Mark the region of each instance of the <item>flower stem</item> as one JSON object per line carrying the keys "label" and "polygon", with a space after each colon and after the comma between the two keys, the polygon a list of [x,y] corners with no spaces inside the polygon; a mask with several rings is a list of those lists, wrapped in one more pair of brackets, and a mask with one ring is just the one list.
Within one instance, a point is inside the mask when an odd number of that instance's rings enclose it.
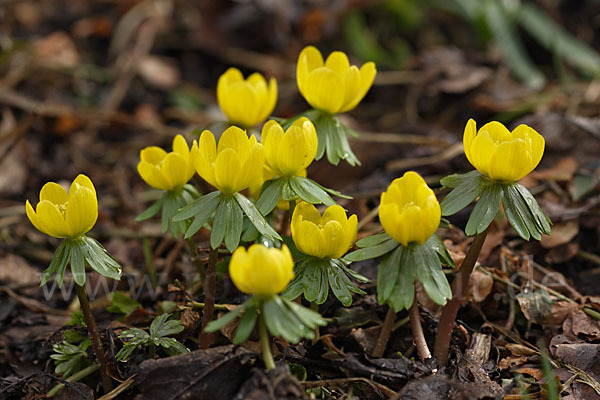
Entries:
{"label": "flower stem", "polygon": [[157,278],[152,251],[148,237],[143,237],[142,242],[143,253],[147,270],[150,280],[153,289],[157,288]]}
{"label": "flower stem", "polygon": [[149,344],[149,356],[148,354],[149,359],[154,359],[155,355],[155,346],[153,341],[150,341]]}
{"label": "flower stem", "polygon": [[410,320],[413,337],[413,341],[417,350],[419,356],[422,361],[432,357],[424,336],[424,334],[420,318],[420,314],[417,300],[415,298],[409,312]]}
{"label": "flower stem", "polygon": [[190,254],[191,259],[195,266],[197,271],[200,276],[200,283],[204,284],[206,277],[206,267],[201,261],[197,254],[196,245],[193,239],[191,237],[186,239],[186,240]]}
{"label": "flower stem", "polygon": [[213,337],[213,333],[204,332],[204,329],[209,322],[213,320],[214,316],[215,297],[216,285],[216,267],[218,251],[211,248],[209,251],[209,256],[206,274],[206,278],[204,281],[205,304],[203,309],[202,326],[202,331],[199,338],[199,349],[208,349],[212,343]]}
{"label": "flower stem", "polygon": [[474,239],[451,286],[452,290],[452,298],[443,308],[438,327],[435,343],[434,354],[437,359],[440,366],[445,366],[448,361],[450,341],[452,332],[459,307],[466,294],[469,280],[487,235],[489,228],[482,232],[477,234]]}
{"label": "flower stem", "polygon": [[92,343],[95,355],[100,367],[99,370],[103,387],[106,394],[112,390],[112,382],[107,372],[107,364],[103,348],[99,336],[96,324],[93,316],[90,307],[86,290],[84,286],[75,285],[77,294],[85,321]]}
{"label": "flower stem", "polygon": [[375,346],[372,353],[373,357],[382,357],[384,353],[391,334],[394,322],[396,316],[396,312],[394,311],[393,307],[389,306],[388,310]]}
{"label": "flower stem", "polygon": [[259,334],[264,363],[267,371],[271,370],[275,368],[275,364],[271,350],[271,345],[264,318],[262,312],[259,316]]}

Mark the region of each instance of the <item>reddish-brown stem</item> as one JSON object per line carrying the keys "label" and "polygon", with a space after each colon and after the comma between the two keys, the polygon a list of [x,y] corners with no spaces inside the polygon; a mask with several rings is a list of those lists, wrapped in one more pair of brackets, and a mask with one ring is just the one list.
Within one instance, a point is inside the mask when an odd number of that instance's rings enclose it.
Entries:
{"label": "reddish-brown stem", "polygon": [[396,314],[393,308],[390,305],[388,310],[375,346],[372,353],[373,357],[382,357],[384,353],[392,331]]}
{"label": "reddish-brown stem", "polygon": [[486,238],[489,228],[484,231],[476,235],[464,259],[460,268],[451,285],[452,291],[452,298],[444,307],[439,321],[434,350],[434,354],[437,359],[440,366],[445,366],[448,361],[449,349],[452,332],[459,307],[466,294],[469,280]]}
{"label": "reddish-brown stem", "polygon": [[84,318],[91,340],[95,355],[99,365],[99,370],[104,391],[106,394],[112,390],[112,381],[107,371],[107,364],[103,348],[100,339],[96,323],[91,311],[86,290],[84,286],[76,285],[76,291]]}
{"label": "reddish-brown stem", "polygon": [[431,358],[431,354],[427,344],[425,338],[420,318],[420,314],[418,304],[415,298],[409,311],[410,321],[411,328],[413,336],[413,341],[417,350],[419,356],[422,361]]}
{"label": "reddish-brown stem", "polygon": [[209,251],[209,256],[204,285],[204,291],[205,297],[202,320],[202,331],[199,338],[199,349],[208,349],[212,343],[213,339],[213,334],[204,331],[205,326],[214,318],[215,293],[216,289],[216,266],[218,251],[211,248]]}

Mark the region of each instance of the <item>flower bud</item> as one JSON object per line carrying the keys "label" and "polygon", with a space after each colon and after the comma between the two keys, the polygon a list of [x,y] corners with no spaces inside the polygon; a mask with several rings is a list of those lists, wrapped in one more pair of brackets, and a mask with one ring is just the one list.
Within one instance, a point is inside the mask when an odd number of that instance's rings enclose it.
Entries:
{"label": "flower bud", "polygon": [[98,216],[98,206],[95,188],[92,182],[87,176],[80,173],[72,183],[68,192],[57,183],[49,182],[42,187],[39,197],[39,202],[36,207],[35,212],[29,201],[26,201],[26,212],[29,219],[38,231],[57,238],[77,238],[86,233],[94,226]]}
{"label": "flower bud", "polygon": [[241,291],[248,294],[265,296],[277,294],[284,290],[287,285],[294,277],[294,263],[289,249],[284,244],[281,249],[273,248],[268,248],[259,244],[254,244],[246,250],[243,246],[236,249],[232,255],[229,266],[229,272],[231,279],[237,288]]}
{"label": "flower bud", "polygon": [[264,150],[262,144],[258,143],[253,135],[248,138],[245,131],[237,127],[233,126],[224,131],[217,146],[214,135],[210,131],[206,130],[202,133],[198,141],[194,141],[191,152],[193,164],[198,174],[206,181],[224,194],[232,194],[247,188],[262,177],[264,162]]}
{"label": "flower bud", "polygon": [[314,159],[317,151],[317,137],[314,125],[308,118],[303,117],[296,120],[285,132],[279,123],[272,120],[267,122],[263,128],[261,138],[265,151],[265,165],[271,176],[291,177],[299,174],[302,170],[307,168]]}
{"label": "flower bud", "polygon": [[517,181],[529,174],[539,163],[544,152],[545,142],[544,138],[533,129],[524,124],[517,126],[511,133],[502,123],[494,121],[486,124],[477,131],[475,121],[470,119],[465,128],[463,140],[465,154],[470,163],[481,173],[496,181],[509,182]]}
{"label": "flower bud", "polygon": [[230,122],[241,126],[247,128],[254,126],[262,122],[270,115],[274,108],[277,100],[277,84],[275,79],[271,78],[268,85],[262,75],[258,73],[253,73],[245,81],[242,74],[237,68],[229,68],[219,79],[217,85],[217,99],[220,107]]}
{"label": "flower bud", "polygon": [[376,68],[374,62],[367,62],[359,70],[355,65],[351,66],[345,53],[337,51],[331,53],[325,62],[319,50],[313,46],[306,46],[299,55],[297,66],[297,82],[299,90],[308,103],[313,107],[331,114],[341,113],[354,109],[367,93],[372,84],[376,74]]}
{"label": "flower bud", "polygon": [[380,221],[386,233],[405,247],[414,242],[422,244],[429,239],[439,226],[441,218],[441,209],[434,193],[427,185],[423,178],[415,172],[409,170],[400,178],[395,179],[382,194],[379,209],[379,215]]}
{"label": "flower bud", "polygon": [[340,205],[335,205],[328,207],[322,216],[314,205],[304,202],[299,202],[296,206],[293,213],[291,224],[291,231],[293,240],[296,246],[302,253],[320,258],[341,258],[351,246],[356,238],[357,232],[357,218],[355,214],[348,218],[344,209]]}
{"label": "flower bud", "polygon": [[173,151],[168,153],[161,148],[154,146],[147,147],[140,152],[140,161],[137,168],[140,175],[145,182],[150,186],[157,189],[171,191],[181,189],[193,176],[195,172],[192,162],[189,148],[185,140],[182,135],[176,135],[173,141]]}

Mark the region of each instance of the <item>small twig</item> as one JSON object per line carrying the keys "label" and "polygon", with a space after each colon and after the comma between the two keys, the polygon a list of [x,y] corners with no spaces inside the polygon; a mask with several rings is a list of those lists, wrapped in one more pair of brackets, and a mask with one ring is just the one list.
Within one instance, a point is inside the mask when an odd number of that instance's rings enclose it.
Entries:
{"label": "small twig", "polygon": [[107,394],[97,399],[98,400],[111,400],[115,398],[125,391],[127,390],[135,384],[135,380],[136,374],[134,374],[124,381],[118,386],[110,392]]}
{"label": "small twig", "polygon": [[423,361],[432,357],[425,338],[420,318],[418,303],[415,298],[411,307],[409,311],[410,320],[413,337],[413,341],[415,345],[420,359]]}
{"label": "small twig", "polygon": [[358,222],[357,227],[357,231],[360,231],[366,224],[372,220],[378,215],[379,207],[380,206],[377,206]]}
{"label": "small twig", "polygon": [[462,143],[456,143],[446,148],[442,151],[431,156],[414,158],[405,158],[391,161],[385,164],[385,169],[388,171],[394,171],[435,164],[441,162],[451,160],[464,152]]}

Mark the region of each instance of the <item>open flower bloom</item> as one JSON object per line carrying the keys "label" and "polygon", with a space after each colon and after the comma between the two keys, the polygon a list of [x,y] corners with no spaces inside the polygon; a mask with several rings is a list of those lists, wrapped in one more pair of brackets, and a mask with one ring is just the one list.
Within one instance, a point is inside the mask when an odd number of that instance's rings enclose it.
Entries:
{"label": "open flower bloom", "polygon": [[303,117],[296,120],[285,132],[279,123],[273,120],[269,121],[264,125],[261,137],[263,145],[265,149],[265,166],[272,176],[289,177],[299,175],[299,171],[306,169],[311,163],[316,155],[318,142],[314,125],[308,118]]}
{"label": "open flower bloom", "polygon": [[36,229],[48,235],[58,238],[78,238],[90,230],[94,225],[98,216],[98,206],[95,188],[92,181],[86,176],[80,173],[72,183],[68,192],[59,184],[52,182],[46,183],[41,189],[38,203],[35,210],[27,199],[26,204],[26,212],[29,219]]}
{"label": "open flower bloom", "polygon": [[[249,186],[249,190],[251,197],[257,200],[259,199],[263,186],[266,181],[274,178],[271,172],[265,167],[263,173],[263,177],[255,182]],[[285,211],[289,210],[289,202],[284,200],[281,197],[276,206],[276,208]],[[302,169],[295,175],[306,178],[307,174],[306,169]]]}
{"label": "open flower bloom", "polygon": [[398,242],[407,247],[409,243],[414,242],[421,244],[428,240],[437,229],[441,219],[441,209],[434,193],[428,186],[421,176],[412,171],[408,171],[400,178],[395,179],[381,196],[379,211],[380,221],[386,233]]}
{"label": "open flower bloom", "polygon": [[357,232],[357,216],[353,215],[348,218],[344,209],[340,205],[335,205],[328,207],[322,216],[314,205],[305,202],[301,202],[296,205],[293,214],[291,224],[291,230],[293,241],[297,247],[302,253],[320,258],[341,258],[351,246],[356,238]]}
{"label": "open flower bloom", "polygon": [[338,51],[332,52],[325,62],[319,50],[313,46],[307,46],[300,53],[297,65],[297,82],[299,90],[308,103],[316,109],[333,114],[349,111],[356,107],[366,94],[371,86],[376,74],[376,68],[374,62],[367,62],[359,70],[355,65],[351,66],[345,53]]}
{"label": "open flower bloom", "polygon": [[271,77],[268,86],[264,77],[258,73],[254,73],[245,80],[241,72],[236,68],[229,68],[219,79],[217,85],[217,98],[219,105],[229,121],[247,128],[258,124],[262,122],[270,115],[274,108],[277,100],[277,84],[275,79]]}
{"label": "open flower bloom", "polygon": [[193,164],[198,174],[206,181],[224,194],[232,194],[247,188],[262,177],[264,164],[264,150],[262,144],[258,143],[253,135],[248,138],[245,131],[233,125],[224,131],[217,146],[214,135],[210,131],[206,130],[202,133],[198,141],[194,141],[191,152]]}
{"label": "open flower bloom", "polygon": [[191,179],[195,172],[194,165],[192,164],[190,152],[188,145],[182,135],[176,135],[172,143],[173,151],[169,153],[157,146],[152,146],[144,148],[140,153],[140,161],[137,166],[138,172],[144,181],[150,186],[157,189],[162,190],[172,191],[180,189]]}
{"label": "open flower bloom", "polygon": [[229,266],[229,273],[232,281],[239,290],[247,294],[267,296],[280,293],[294,277],[294,263],[290,251],[284,244],[281,249],[273,248],[268,248],[260,244],[252,244],[247,251],[244,247],[240,247],[233,252]]}
{"label": "open flower bloom", "polygon": [[478,171],[494,180],[506,182],[512,182],[517,181],[529,174],[539,163],[543,155],[545,144],[544,138],[533,129],[526,125],[519,125],[511,133],[502,123],[494,121],[486,124],[477,131],[475,121],[470,119],[465,128],[463,139],[464,151],[469,161]]}

